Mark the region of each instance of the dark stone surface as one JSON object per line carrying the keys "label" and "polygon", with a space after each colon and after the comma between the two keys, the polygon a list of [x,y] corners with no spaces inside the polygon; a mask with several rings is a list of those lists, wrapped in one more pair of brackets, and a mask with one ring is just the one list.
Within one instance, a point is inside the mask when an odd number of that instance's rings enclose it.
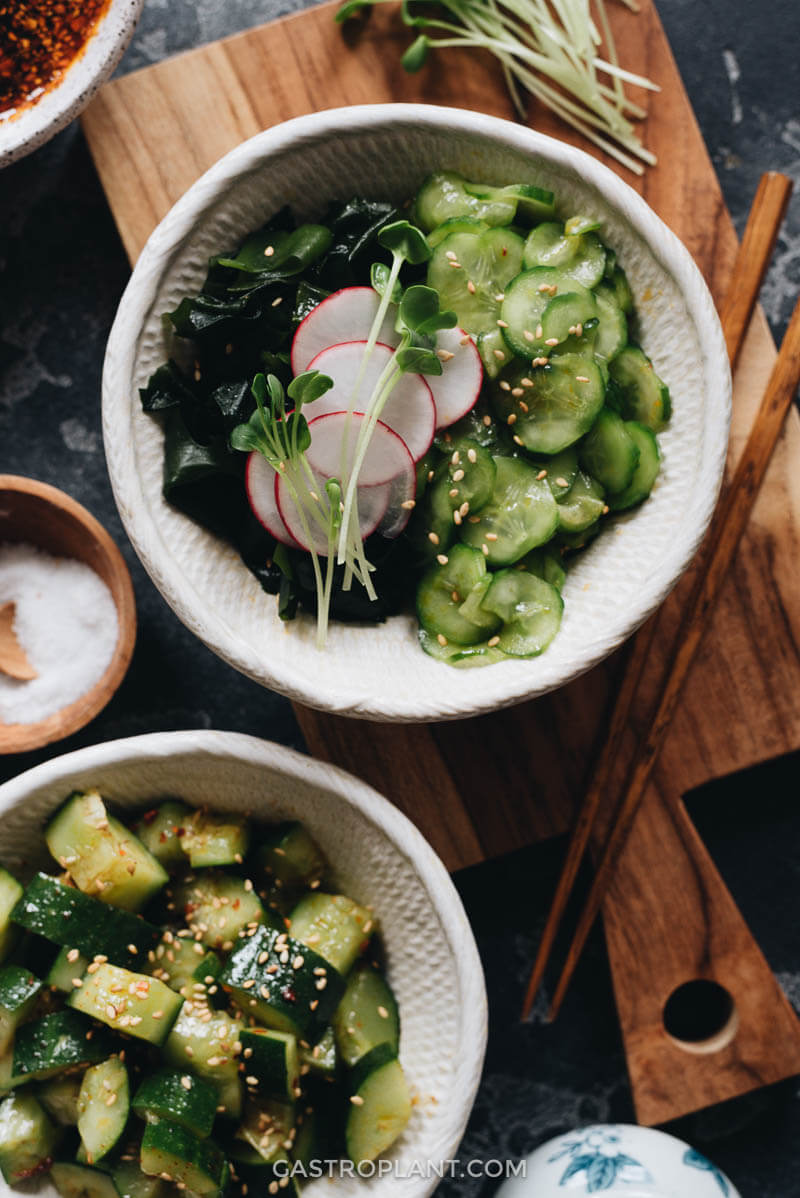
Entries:
{"label": "dark stone surface", "polygon": [[[134,557],[114,507],[104,463],[100,431],[99,388],[105,340],[128,273],[126,261],[79,129],[75,124],[48,145],[0,175],[0,471],[28,474],[61,486],[94,511],[121,545],[133,572],[141,626],[132,669],[110,706],[83,733],[45,751],[0,761],[0,781],[41,760],[85,744],[159,729],[214,727],[251,732],[303,747],[289,704],[233,672],[191,636],[167,608]],[[486,1074],[461,1156],[496,1157],[523,1155],[551,1135],[587,1120],[630,1119],[632,1110],[602,940],[595,934],[559,1024],[547,1027],[539,1011],[525,1027],[516,1021],[522,984],[547,907],[564,845],[552,842],[461,874],[457,879],[477,932],[489,983],[491,1032]],[[780,168],[800,182],[800,11],[795,0],[775,0],[770,8],[737,0],[658,0],[658,5],[737,226],[741,229],[761,171]],[[720,783],[693,806],[703,834],[791,1000],[800,1009],[800,963],[796,930],[800,819],[790,798],[798,785],[795,760],[770,767],[769,777]],[[678,1129],[726,1168],[746,1198],[787,1198],[800,1194],[796,1178],[800,1154],[800,1095],[796,1081],[686,1121]],[[127,70],[303,6],[295,0],[150,0],[121,69]],[[762,297],[775,332],[781,334],[800,284],[800,202],[795,199]],[[497,1182],[445,1182],[447,1193],[489,1194]],[[756,823],[748,797],[755,791],[774,795],[771,805],[760,802]]]}

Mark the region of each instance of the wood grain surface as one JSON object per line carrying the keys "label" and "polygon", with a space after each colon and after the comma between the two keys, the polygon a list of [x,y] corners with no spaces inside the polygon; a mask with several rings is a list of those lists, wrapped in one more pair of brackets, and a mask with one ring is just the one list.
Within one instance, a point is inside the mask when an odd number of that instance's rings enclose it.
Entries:
{"label": "wood grain surface", "polygon": [[[604,908],[607,941],[637,1113],[641,1122],[657,1123],[800,1071],[800,1028],[679,800],[688,789],[800,746],[800,599],[796,569],[800,524],[800,474],[790,466],[800,459],[800,420],[792,412],[774,459]],[[499,72],[487,56],[452,51],[434,59],[416,76],[405,75],[398,60],[409,39],[390,5],[343,33],[331,20],[335,5],[327,4],[127,76],[104,87],[82,118],[87,138],[129,256],[134,261],[154,225],[200,173],[241,140],[288,117],[339,105],[396,100],[446,104],[512,117]],[[544,700],[468,721],[420,727],[373,725],[296,708],[310,751],[353,771],[389,796],[412,817],[452,870],[567,829],[604,731],[604,722],[625,650],[605,665]],[[660,83],[661,93],[634,96],[650,112],[643,128],[644,142],[660,159],[641,181],[619,169],[690,249],[719,303],[724,295],[738,244],[715,175],[652,2],[644,0],[638,15],[617,4],[611,9],[621,61]],[[662,1006],[677,984],[696,978],[713,978],[729,989],[738,1007],[738,1031],[729,1044],[704,1054],[690,1053],[666,1036]],[[741,450],[776,353],[762,313],[751,323],[736,378],[730,467]],[[691,578],[686,578],[660,612],[654,646],[644,674],[639,713],[654,699]],[[530,110],[530,125],[593,151],[535,103]],[[628,730],[628,749],[640,732],[637,718]]]}

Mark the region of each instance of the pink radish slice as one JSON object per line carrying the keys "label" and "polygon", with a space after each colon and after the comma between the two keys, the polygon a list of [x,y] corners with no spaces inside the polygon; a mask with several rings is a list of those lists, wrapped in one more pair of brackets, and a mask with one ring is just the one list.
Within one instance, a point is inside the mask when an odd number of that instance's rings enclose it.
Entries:
{"label": "pink radish slice", "polygon": [[454,355],[443,362],[442,374],[425,376],[433,397],[436,409],[436,428],[440,429],[454,423],[471,410],[477,400],[483,382],[483,369],[479,353],[473,340],[460,328],[439,330],[437,337],[437,349]]}
{"label": "pink radish slice", "polygon": [[[312,442],[306,452],[306,459],[314,472],[326,478],[335,477],[340,478],[353,467],[357,442],[365,419],[362,414],[354,413],[349,416],[343,410],[317,416],[308,422]],[[413,458],[401,437],[381,421],[377,421],[357,480],[361,488],[385,484],[399,477],[411,498],[415,491],[415,471]]]}
{"label": "pink radish slice", "polygon": [[[284,523],[301,547],[307,551],[313,547],[320,556],[328,556],[328,541],[324,529],[306,512],[306,522],[310,539],[285,479],[281,476],[277,479],[276,493],[278,506]],[[357,491],[357,503],[359,526],[362,541],[370,536],[378,527],[385,516],[393,494],[393,482],[375,486],[359,487]],[[325,478],[315,474],[317,485],[316,493],[323,498]]]}
{"label": "pink radish slice", "polygon": [[300,548],[298,541],[291,535],[280,514],[276,496],[277,474],[260,453],[253,451],[248,458],[245,474],[245,485],[248,498],[253,513],[266,530],[280,542],[293,548]]}
{"label": "pink radish slice", "polygon": [[[291,369],[296,376],[308,369],[313,359],[324,349],[343,342],[367,339],[380,303],[380,296],[370,287],[348,287],[333,293],[324,300],[305,317],[296,330],[291,349]],[[398,344],[399,337],[394,328],[396,309],[392,304],[382,324],[376,340],[393,346]]]}
{"label": "pink radish slice", "polygon": [[[380,415],[380,420],[401,437],[416,462],[430,449],[436,426],[436,406],[427,380],[418,374],[404,374],[398,381]],[[333,379],[334,386],[313,404],[313,416],[347,410],[362,363],[366,341],[349,341],[328,347],[312,360],[309,368],[319,370]],[[382,373],[392,357],[392,348],[379,342],[370,355],[354,406],[354,412],[363,412]]]}

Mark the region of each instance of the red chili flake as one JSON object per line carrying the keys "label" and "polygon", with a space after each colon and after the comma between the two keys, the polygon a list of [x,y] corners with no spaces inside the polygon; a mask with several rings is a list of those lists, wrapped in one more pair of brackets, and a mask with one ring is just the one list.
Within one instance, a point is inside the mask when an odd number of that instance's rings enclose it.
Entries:
{"label": "red chili flake", "polygon": [[158,808],[154,808],[149,810],[141,817],[143,823],[148,824],[152,823],[156,817],[158,813]]}
{"label": "red chili flake", "polygon": [[281,990],[281,997],[288,1002],[296,1002],[296,993],[292,988],[287,986]]}
{"label": "red chili flake", "polygon": [[0,112],[36,102],[46,90],[55,85],[83,48],[110,4],[110,0],[0,0]]}

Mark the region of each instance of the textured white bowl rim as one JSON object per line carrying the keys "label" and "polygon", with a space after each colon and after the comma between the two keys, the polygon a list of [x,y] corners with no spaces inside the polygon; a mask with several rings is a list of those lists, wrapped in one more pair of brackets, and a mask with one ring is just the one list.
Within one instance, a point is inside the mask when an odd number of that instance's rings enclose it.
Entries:
{"label": "textured white bowl rim", "polygon": [[[410,864],[426,890],[452,954],[459,988],[460,1038],[450,1102],[438,1105],[430,1116],[440,1124],[439,1142],[448,1146],[442,1159],[453,1158],[467,1124],[481,1076],[488,1032],[487,1000],[481,960],[461,899],[443,863],[413,823],[387,799],[353,775],[284,746],[241,733],[206,730],[191,730],[145,734],[86,747],[35,766],[0,786],[0,817],[25,802],[30,793],[81,777],[116,765],[190,755],[225,758],[275,770],[322,790],[333,791],[362,815]],[[418,1185],[404,1191],[411,1198],[424,1198],[434,1190],[438,1179],[421,1176]]]}
{"label": "textured white bowl rim", "polygon": [[[714,304],[700,272],[686,248],[636,192],[600,162],[580,150],[512,122],[466,110],[415,104],[383,104],[331,109],[289,120],[249,139],[225,155],[200,178],[172,208],[148,239],[122,298],[108,342],[103,375],[103,421],[106,455],[114,494],[124,526],[147,572],[181,621],[223,659],[254,680],[310,707],[366,719],[408,722],[463,718],[531,699],[570,682],[608,656],[659,606],[694,556],[710,521],[723,477],[730,419],[731,381],[725,343]],[[486,676],[479,697],[463,702],[463,671],[453,670],[452,702],[449,707],[425,694],[400,690],[387,678],[381,693],[342,684],[342,665],[320,653],[320,667],[309,679],[257,655],[238,638],[222,612],[212,609],[177,566],[156,525],[137,473],[132,425],[135,397],[130,393],[139,336],[163,275],[197,221],[239,178],[256,169],[265,158],[310,141],[335,138],[337,134],[405,126],[476,134],[559,167],[576,170],[612,203],[647,244],[654,259],[675,279],[700,337],[704,378],[719,380],[719,391],[708,401],[716,422],[704,463],[702,495],[692,497],[691,510],[659,568],[641,584],[636,603],[618,612],[606,636],[593,642],[587,655],[569,662],[557,679],[540,680],[535,676],[535,662],[544,662],[547,654],[533,660],[531,674],[504,672],[503,664],[468,673]]]}
{"label": "textured white bowl rim", "polygon": [[39,147],[67,125],[90,101],[117,65],[130,40],[145,0],[112,0],[82,51],[67,69],[62,79],[36,102],[22,109],[16,117],[0,122],[0,168],[8,165]]}

